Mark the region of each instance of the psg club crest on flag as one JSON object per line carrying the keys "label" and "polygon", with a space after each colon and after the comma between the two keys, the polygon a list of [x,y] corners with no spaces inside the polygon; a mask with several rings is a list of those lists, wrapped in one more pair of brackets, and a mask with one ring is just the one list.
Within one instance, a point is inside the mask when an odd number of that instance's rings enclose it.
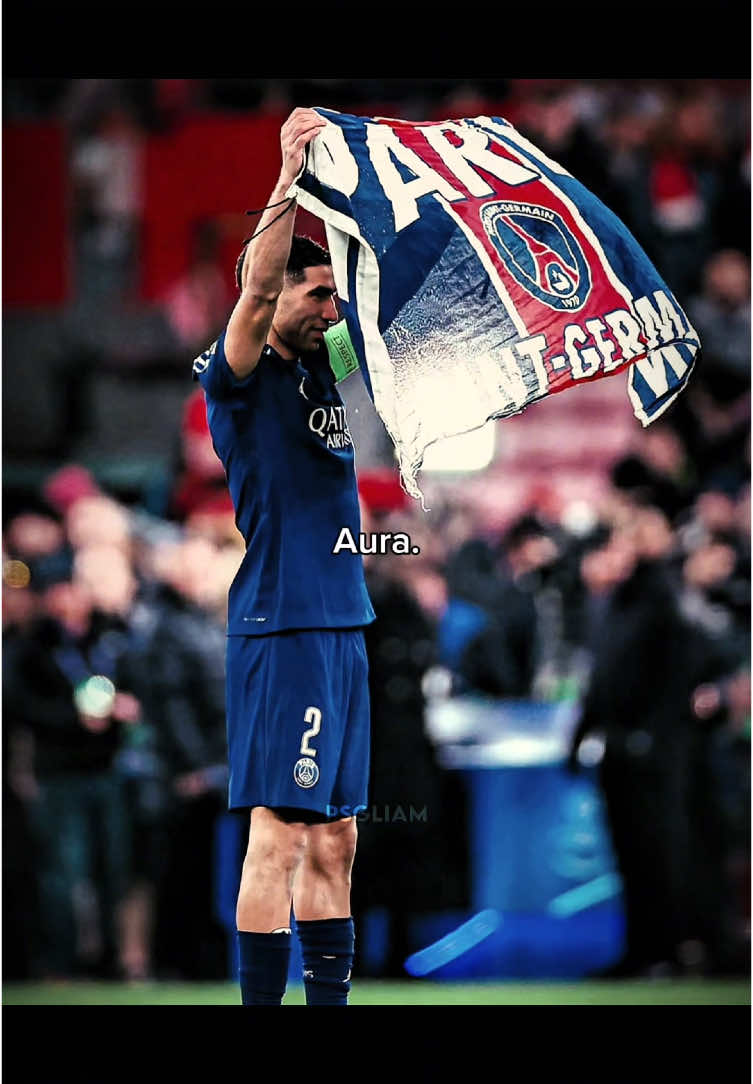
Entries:
{"label": "psg club crest on flag", "polygon": [[359,366],[372,399],[396,448],[404,487],[413,497],[422,497],[415,479],[427,447],[435,441],[481,427],[488,419],[513,416],[543,397],[594,380],[624,372],[634,413],[644,427],[660,416],[685,387],[700,347],[698,336],[672,292],[626,227],[597,197],[502,118],[485,116],[426,123],[359,117],[318,108],[328,124],[311,143],[304,168],[287,194],[324,221],[344,323],[338,338]]}
{"label": "psg club crest on flag", "polygon": [[538,300],[556,309],[572,311],[581,307],[587,299],[590,288],[590,279],[587,262],[576,240],[560,216],[544,207],[507,201],[496,201],[484,205],[481,209],[482,224],[508,270],[518,283]]}

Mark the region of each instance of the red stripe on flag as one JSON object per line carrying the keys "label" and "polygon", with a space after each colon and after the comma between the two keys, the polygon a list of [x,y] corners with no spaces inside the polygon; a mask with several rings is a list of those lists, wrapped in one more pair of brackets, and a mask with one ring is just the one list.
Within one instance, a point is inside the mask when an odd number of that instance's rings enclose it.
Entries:
{"label": "red stripe on flag", "polygon": [[[388,124],[402,143],[413,151],[433,170],[466,197],[451,203],[452,210],[478,240],[489,258],[530,336],[545,334],[548,349],[544,361],[550,378],[549,391],[558,391],[582,381],[574,381],[569,368],[553,370],[548,360],[564,353],[564,329],[571,324],[584,325],[586,320],[626,307],[626,301],[608,279],[600,257],[564,201],[541,180],[533,180],[518,186],[509,185],[480,166],[469,163],[492,190],[491,194],[480,197],[473,196],[427,141],[422,131],[406,125]],[[591,286],[585,303],[575,310],[558,310],[542,302],[522,286],[510,271],[487,233],[481,220],[481,208],[500,199],[540,206],[558,214],[581,248],[591,276]],[[536,167],[526,158],[490,139],[488,150],[500,157],[530,169]],[[595,345],[590,336],[579,343],[580,351]],[[612,339],[609,329],[605,328],[603,337]],[[599,372],[590,379],[597,379],[606,374]],[[619,357],[619,346],[615,343],[615,357]],[[622,366],[610,370],[610,375]]]}

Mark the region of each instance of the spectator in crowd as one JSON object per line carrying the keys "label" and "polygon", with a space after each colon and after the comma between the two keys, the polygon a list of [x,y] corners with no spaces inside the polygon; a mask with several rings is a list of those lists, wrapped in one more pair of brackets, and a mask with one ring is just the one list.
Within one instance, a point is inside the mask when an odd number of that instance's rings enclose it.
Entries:
{"label": "spectator in crowd", "polygon": [[719,378],[715,369],[705,364],[702,356],[697,377],[688,388],[688,393],[672,412],[671,422],[683,439],[693,465],[696,485],[699,490],[712,488],[728,490],[733,496],[750,480],[750,398],[748,393],[738,394],[730,399],[727,377]]}
{"label": "spectator in crowd", "polygon": [[152,92],[149,98],[148,121],[152,129],[162,132],[168,132],[178,127],[193,116],[205,103],[207,94],[206,87],[206,80],[189,78],[163,78],[152,80]]}
{"label": "spectator in crowd", "polygon": [[[358,817],[359,857],[365,876],[354,880],[352,907],[357,928],[363,931],[366,912],[373,908],[385,908],[390,922],[386,958],[374,967],[379,976],[404,977],[403,962],[416,946],[411,943],[410,919],[423,912],[465,904],[465,843],[462,828],[463,796],[456,781],[439,767],[436,754],[423,728],[424,698],[421,679],[435,660],[433,623],[396,573],[398,556],[386,563],[379,556],[364,557],[368,587],[378,620],[367,629],[366,644],[370,664],[369,685],[372,718],[369,805]],[[373,529],[367,509],[362,504],[362,527],[365,533]],[[359,961],[361,974],[369,964]]]}
{"label": "spectator in crowd", "polygon": [[749,622],[750,614],[749,583],[741,572],[739,561],[733,541],[713,537],[700,543],[686,558],[683,565],[684,586],[681,595],[681,602],[684,614],[703,628],[713,638],[723,643],[731,663],[740,664],[744,661],[750,642]]}
{"label": "spectator in crowd", "polygon": [[130,556],[131,534],[128,512],[111,497],[104,495],[83,496],[68,507],[65,516],[65,524],[68,540],[73,550],[77,551],[85,546],[108,545],[119,550],[126,556]]}
{"label": "spectator in crowd", "polygon": [[[464,80],[454,85],[433,106],[428,102],[428,111],[421,115],[428,119],[437,120],[484,115],[490,116],[503,115],[512,121],[507,112],[512,101],[507,97],[508,85],[502,80]],[[411,114],[406,119],[420,119],[419,115]]]}
{"label": "spectator in crowd", "polygon": [[74,182],[74,201],[79,229],[91,248],[92,252],[103,265],[113,261],[120,263],[127,257],[134,240],[134,227],[141,212],[142,201],[141,184],[142,177],[141,158],[143,151],[143,134],[127,102],[115,100],[103,104],[102,110],[75,147],[72,160],[72,174]]}
{"label": "spectator in crowd", "polygon": [[725,149],[719,102],[713,91],[700,89],[694,94],[680,96],[672,102],[655,134],[646,194],[650,205],[653,231],[652,249],[656,261],[668,283],[683,304],[699,285],[700,270],[713,251],[713,229],[722,196],[720,168]]}
{"label": "spectator in crowd", "polygon": [[536,637],[536,613],[532,596],[517,585],[514,579],[499,569],[492,546],[482,538],[470,538],[448,560],[446,573],[449,599],[440,626],[441,661],[457,674],[462,683],[458,691],[465,689],[500,697],[524,697],[530,694],[533,680]]}
{"label": "spectator in crowd", "polygon": [[72,565],[72,553],[63,524],[55,514],[42,503],[40,508],[29,508],[12,517],[4,530],[4,543],[9,555],[24,566],[31,597],[37,588],[37,584],[57,575],[64,577],[70,572]]}
{"label": "spectator in crowd", "polygon": [[[750,603],[749,510],[742,538],[737,525],[737,502],[725,492],[710,490],[699,494],[692,520],[684,526],[681,536],[685,551],[682,566],[683,583],[679,600],[683,615],[709,639],[725,663],[723,676],[703,685],[694,696],[694,712],[703,721],[705,741],[695,768],[698,798],[695,804],[700,842],[695,863],[698,925],[713,946],[712,965],[719,970],[741,968],[742,914],[746,904],[744,877],[749,878],[750,807]],[[715,798],[709,809],[709,794]]]}
{"label": "spectator in crowd", "polygon": [[642,504],[650,504],[660,509],[672,523],[691,504],[696,491],[693,466],[681,437],[671,425],[660,420],[634,440],[634,450],[618,460],[611,469],[611,479],[614,486],[625,493],[630,500]]}
{"label": "spectator in crowd", "polygon": [[220,246],[221,236],[217,226],[211,219],[199,223],[194,229],[191,255],[187,269],[166,293],[163,303],[167,320],[174,336],[178,351],[191,355],[198,352],[222,331],[232,307],[233,297],[220,261]]}
{"label": "spectator in crowd", "polygon": [[64,517],[70,507],[83,497],[101,496],[102,491],[89,470],[77,463],[67,463],[51,473],[45,480],[42,487],[42,494],[49,507],[59,516]]}
{"label": "spectator in crowd", "polygon": [[607,168],[603,150],[580,116],[575,88],[566,80],[550,80],[545,82],[522,101],[515,126],[551,158],[574,175],[609,207],[617,212],[620,200]]}
{"label": "spectator in crowd", "polygon": [[443,611],[446,603],[446,585],[441,570],[445,555],[444,541],[414,509],[390,510],[378,519],[374,514],[375,525],[373,529],[387,532],[407,534],[419,552],[411,554],[407,561],[400,555],[384,554],[379,563],[390,579],[399,581],[413,597],[430,622],[435,622]]}
{"label": "spectator in crowd", "polygon": [[622,88],[610,96],[601,130],[601,148],[611,187],[611,202],[609,206],[628,227],[647,253],[652,248],[652,235],[650,205],[644,196],[647,190],[650,165],[650,149],[658,123],[667,106],[663,96],[656,93],[632,93]]}
{"label": "spectator in crowd", "polygon": [[5,529],[5,546],[17,559],[33,562],[47,558],[54,558],[65,546],[65,535],[62,526],[51,515],[36,511],[29,510],[14,516]]}
{"label": "spectator in crowd", "polygon": [[151,679],[146,708],[156,733],[156,753],[166,781],[164,817],[161,830],[165,845],[155,895],[155,966],[157,973],[194,979],[223,977],[226,972],[225,934],[213,915],[213,835],[216,818],[225,809],[227,779],[225,741],[224,662],[225,630],[208,616],[205,607],[214,590],[209,573],[217,554],[214,545],[199,538],[162,546],[155,556],[155,570],[161,583],[151,599],[156,611],[144,659]]}
{"label": "spectator in crowd", "polygon": [[203,391],[199,386],[187,399],[183,411],[180,439],[180,467],[172,495],[170,511],[179,522],[183,522],[195,512],[204,513],[220,508],[233,510],[223,466],[214,449],[207,421],[206,401]]}
{"label": "spectator in crowd", "polygon": [[33,770],[33,745],[21,706],[11,692],[11,683],[23,648],[24,638],[36,615],[37,597],[30,587],[28,567],[17,559],[8,558],[3,553],[2,617],[3,722],[2,735],[3,769],[2,831],[3,853],[3,975],[6,980],[25,981],[34,977],[34,947],[39,942],[39,914],[36,878],[38,859],[28,808],[39,793]]}
{"label": "spectator in crowd", "polygon": [[688,314],[700,337],[703,349],[705,365],[714,370],[721,386],[726,386],[726,398],[734,399],[750,388],[750,354],[751,332],[750,297],[750,268],[748,259],[742,252],[731,249],[725,249],[715,253],[704,267],[702,291],[691,298],[688,305]]}
{"label": "spectator in crowd", "polygon": [[235,550],[241,557],[245,549],[243,538],[235,523],[235,513],[223,466],[216,454],[208,427],[205,397],[200,388],[187,398],[184,408],[181,428],[179,461],[169,503],[168,513],[172,520],[181,525],[189,535],[201,537],[221,549]]}
{"label": "spectator in crowd", "polygon": [[577,616],[580,604],[580,583],[566,532],[528,513],[513,523],[504,536],[502,546],[506,564],[517,588],[533,603],[535,618],[533,627],[535,632],[534,649],[530,654],[533,671],[530,694],[539,699],[569,698],[572,694],[571,683],[576,680],[578,628]]}
{"label": "spectator in crowd", "polygon": [[[42,938],[36,968],[43,977],[71,977],[82,969],[111,977],[119,974],[118,912],[126,889],[129,848],[128,825],[114,763],[126,727],[138,718],[139,704],[121,685],[120,660],[107,617],[94,609],[90,595],[79,582],[54,578],[42,587],[40,615],[15,655],[13,672],[4,675],[11,712],[32,734],[34,742],[34,775],[38,788],[31,807],[39,859],[39,885]],[[95,890],[96,922],[86,915],[92,904],[87,893],[92,886]],[[85,936],[97,930],[98,944]]]}
{"label": "spectator in crowd", "polygon": [[131,562],[131,536],[120,533],[125,521],[116,516],[112,519],[107,534],[114,541],[84,544],[76,552],[74,560],[74,578],[88,593],[97,611],[108,618],[108,647],[117,653],[122,682],[131,692],[129,698],[121,693],[121,701],[128,699],[129,721],[113,765],[123,801],[128,828],[128,882],[119,910],[120,973],[127,979],[142,979],[150,975],[151,900],[146,890],[150,876],[160,865],[164,855],[155,854],[155,833],[150,831],[162,807],[154,728],[143,709],[150,696],[151,682],[143,632],[136,618],[136,601],[139,584]]}
{"label": "spectator in crowd", "polygon": [[614,592],[633,573],[636,557],[634,548],[626,532],[600,525],[591,535],[581,558],[580,571],[586,593],[581,631],[581,641],[585,647],[590,660],[594,658],[599,646]]}
{"label": "spectator in crowd", "polygon": [[[704,632],[684,619],[678,606],[677,588],[668,560],[675,540],[665,516],[654,508],[636,508],[622,541],[633,549],[633,557],[595,565],[593,555],[584,562],[584,574],[594,582],[595,569],[611,578],[612,595],[598,631],[592,674],[579,725],[573,737],[570,766],[577,770],[577,752],[582,739],[591,732],[603,732],[606,743],[600,774],[611,836],[622,878],[627,927],[624,957],[608,972],[613,976],[661,972],[681,968],[685,943],[694,939],[704,944],[709,967],[721,966],[726,954],[719,861],[719,832],[710,828],[705,836],[697,814],[700,806],[708,823],[718,826],[718,792],[708,774],[708,730],[699,718],[694,698],[700,685],[723,678],[729,671],[728,661]],[[698,880],[714,879],[717,887],[702,923],[694,901]],[[700,850],[707,860],[696,860]]]}

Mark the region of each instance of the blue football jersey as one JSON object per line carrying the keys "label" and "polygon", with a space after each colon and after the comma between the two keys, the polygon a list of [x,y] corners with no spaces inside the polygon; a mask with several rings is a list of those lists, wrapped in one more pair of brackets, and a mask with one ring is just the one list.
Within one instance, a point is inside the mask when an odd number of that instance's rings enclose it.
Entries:
{"label": "blue football jersey", "polygon": [[229,592],[228,635],[263,635],[289,629],[359,627],[375,619],[365,582],[361,555],[345,550],[332,552],[342,528],[347,526],[356,540],[361,527],[353,449],[342,402],[324,350],[293,361],[285,360],[267,344],[256,368],[246,379],[238,380],[225,359],[223,332],[215,343],[194,361],[193,374],[205,391],[209,427],[215,449],[224,466],[236,514],[236,523],[246,543],[246,553]]}

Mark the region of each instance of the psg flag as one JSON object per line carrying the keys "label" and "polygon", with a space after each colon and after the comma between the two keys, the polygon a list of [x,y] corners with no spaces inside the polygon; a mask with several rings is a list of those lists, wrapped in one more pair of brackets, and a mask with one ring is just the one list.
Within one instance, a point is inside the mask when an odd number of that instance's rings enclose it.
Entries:
{"label": "psg flag", "polygon": [[317,108],[328,124],[311,144],[303,170],[287,194],[324,221],[336,285],[347,328],[349,342],[375,406],[397,450],[404,486],[415,498],[421,495],[415,478],[430,443],[479,427],[490,419],[512,416],[544,396],[625,371],[632,410],[645,427],[662,414],[686,385],[700,346],[698,336],[674,295],[623,223],[572,175],[548,157],[502,118],[485,116],[428,123],[360,117]]}

